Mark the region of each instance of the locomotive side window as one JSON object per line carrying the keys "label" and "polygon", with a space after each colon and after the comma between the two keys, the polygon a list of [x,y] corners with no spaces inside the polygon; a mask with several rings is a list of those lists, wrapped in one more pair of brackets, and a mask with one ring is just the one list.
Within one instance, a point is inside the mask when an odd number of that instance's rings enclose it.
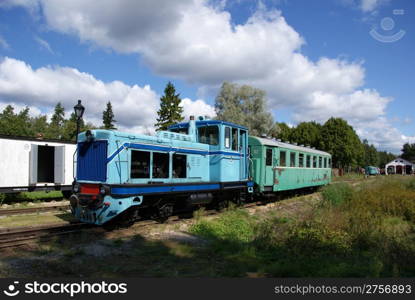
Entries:
{"label": "locomotive side window", "polygon": [[281,166],[285,167],[286,165],[286,151],[280,151],[280,166]]}
{"label": "locomotive side window", "polygon": [[219,130],[217,126],[208,126],[204,127],[199,127],[198,130],[198,141],[201,143],[212,145],[218,145],[219,138]]}
{"label": "locomotive side window", "polygon": [[299,155],[299,167],[302,168],[304,167],[304,155],[305,154],[301,153]]}
{"label": "locomotive side window", "polygon": [[267,148],[266,151],[266,165],[268,166],[272,166],[272,150],[271,148]]}
{"label": "locomotive side window", "polygon": [[150,152],[138,151],[131,151],[131,175],[130,173],[131,178],[150,178]]}
{"label": "locomotive side window", "polygon": [[229,127],[225,127],[225,146],[226,148],[230,148],[230,129]]}
{"label": "locomotive side window", "polygon": [[187,176],[187,156],[185,155],[177,154],[173,154],[173,168],[172,166],[173,172],[173,178],[186,178]]}
{"label": "locomotive side window", "polygon": [[313,168],[317,168],[317,157],[315,156],[313,156]]}
{"label": "locomotive side window", "polygon": [[153,172],[152,177],[155,178],[168,178],[169,176],[169,154],[167,153],[161,153],[153,152]]}
{"label": "locomotive side window", "polygon": [[232,128],[232,150],[237,151],[238,151],[238,130],[236,128]]}
{"label": "locomotive side window", "polygon": [[296,158],[296,154],[295,152],[291,152],[290,155],[290,167],[295,167],[296,165],[296,161],[295,163]]}
{"label": "locomotive side window", "polygon": [[311,157],[312,156],[308,155],[306,157],[306,166],[307,168],[311,168]]}
{"label": "locomotive side window", "polygon": [[240,130],[239,139],[239,151],[243,151],[246,146],[245,142],[246,136],[246,131]]}

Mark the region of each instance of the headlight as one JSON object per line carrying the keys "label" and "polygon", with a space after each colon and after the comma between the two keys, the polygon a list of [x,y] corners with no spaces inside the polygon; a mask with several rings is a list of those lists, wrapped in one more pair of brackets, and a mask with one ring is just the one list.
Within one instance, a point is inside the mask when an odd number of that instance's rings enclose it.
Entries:
{"label": "headlight", "polygon": [[100,194],[106,194],[106,190],[105,187],[101,186],[100,190]]}

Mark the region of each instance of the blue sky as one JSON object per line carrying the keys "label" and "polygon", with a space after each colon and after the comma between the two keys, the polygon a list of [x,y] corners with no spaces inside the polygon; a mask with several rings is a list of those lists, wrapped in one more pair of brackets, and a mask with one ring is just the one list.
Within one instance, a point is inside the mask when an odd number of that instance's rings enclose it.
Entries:
{"label": "blue sky", "polygon": [[[79,97],[87,107],[86,119],[99,124],[106,101],[112,100],[119,128],[128,131],[151,132],[159,104],[158,100],[167,82],[172,81],[182,96],[186,116],[193,114],[214,115],[214,100],[221,83],[225,80],[241,84],[247,84],[266,90],[268,97],[268,109],[273,112],[276,121],[284,121],[291,124],[313,120],[323,122],[332,116],[345,118],[353,125],[361,138],[366,138],[378,147],[398,153],[404,142],[415,142],[415,118],[412,112],[415,74],[414,2],[409,0],[334,0],[308,1],[304,0],[244,1],[160,0],[156,1],[104,0],[97,6],[95,1],[19,0],[2,0],[0,4],[0,109],[9,103],[19,108],[28,105],[34,115],[41,113],[50,115],[56,102],[61,101],[69,112]],[[395,38],[394,42],[385,42],[371,36],[370,30],[375,30],[378,37]]]}

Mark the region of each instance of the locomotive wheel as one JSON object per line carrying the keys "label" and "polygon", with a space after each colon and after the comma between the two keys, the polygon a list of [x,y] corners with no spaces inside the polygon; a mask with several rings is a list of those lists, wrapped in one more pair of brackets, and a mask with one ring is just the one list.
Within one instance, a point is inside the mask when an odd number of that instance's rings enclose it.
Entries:
{"label": "locomotive wheel", "polygon": [[173,215],[173,204],[171,203],[166,203],[156,208],[156,212],[152,218],[161,223],[166,222],[169,217]]}
{"label": "locomotive wheel", "polygon": [[229,206],[229,201],[227,200],[219,200],[216,205],[216,209],[217,211],[221,211],[225,209]]}
{"label": "locomotive wheel", "polygon": [[243,206],[246,202],[247,198],[246,200],[246,195],[244,194],[239,194],[235,195],[233,202],[238,206]]}

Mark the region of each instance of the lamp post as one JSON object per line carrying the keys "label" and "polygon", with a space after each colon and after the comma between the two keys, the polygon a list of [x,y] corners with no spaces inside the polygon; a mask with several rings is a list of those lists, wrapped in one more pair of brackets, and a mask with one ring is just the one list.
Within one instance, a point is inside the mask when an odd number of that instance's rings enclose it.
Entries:
{"label": "lamp post", "polygon": [[76,144],[78,141],[78,136],[80,128],[80,121],[83,115],[85,108],[81,103],[81,100],[78,100],[78,104],[74,106],[74,108],[75,114],[77,118],[77,122],[76,139]]}

